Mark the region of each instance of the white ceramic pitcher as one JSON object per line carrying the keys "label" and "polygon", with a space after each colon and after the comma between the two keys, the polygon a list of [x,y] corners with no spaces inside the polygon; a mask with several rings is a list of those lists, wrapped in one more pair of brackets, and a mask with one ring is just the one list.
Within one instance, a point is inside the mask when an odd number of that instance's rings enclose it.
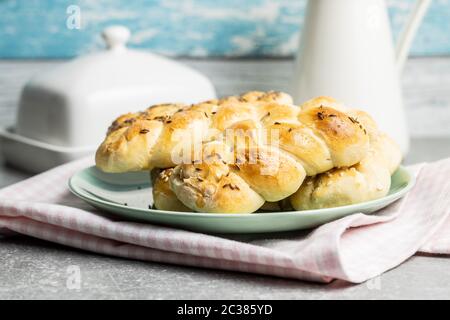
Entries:
{"label": "white ceramic pitcher", "polygon": [[397,141],[405,155],[409,147],[409,139],[403,105],[399,78],[413,38],[431,0],[418,0],[395,51],[393,44],[385,0],[310,0],[307,7],[306,18],[302,35],[291,92],[296,102],[305,101],[313,97],[323,95],[332,96],[348,105],[368,111],[375,119],[381,128]]}

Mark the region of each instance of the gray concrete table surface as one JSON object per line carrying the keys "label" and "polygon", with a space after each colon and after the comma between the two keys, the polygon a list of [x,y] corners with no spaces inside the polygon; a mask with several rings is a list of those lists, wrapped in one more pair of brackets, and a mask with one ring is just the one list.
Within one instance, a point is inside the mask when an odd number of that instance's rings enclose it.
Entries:
{"label": "gray concrete table surface", "polygon": [[[0,238],[0,299],[231,299],[389,299],[393,298],[408,299],[450,299],[450,259],[446,256],[415,255],[398,267],[385,273],[379,277],[359,285],[338,281],[325,285],[265,276],[127,260],[94,254],[26,237]],[[402,78],[405,104],[412,138],[411,150],[405,160],[406,164],[435,160],[450,156],[450,57],[410,59]],[[292,60],[267,59],[263,60],[198,60],[180,59],[185,63],[206,74],[213,81],[220,97],[250,90],[288,90],[293,67]],[[32,74],[61,63],[57,61],[0,61],[0,126],[6,126],[14,124],[17,102],[21,87]],[[0,187],[22,180],[31,175],[0,163]],[[79,289],[71,287],[70,282],[74,266],[80,270],[81,284]]]}

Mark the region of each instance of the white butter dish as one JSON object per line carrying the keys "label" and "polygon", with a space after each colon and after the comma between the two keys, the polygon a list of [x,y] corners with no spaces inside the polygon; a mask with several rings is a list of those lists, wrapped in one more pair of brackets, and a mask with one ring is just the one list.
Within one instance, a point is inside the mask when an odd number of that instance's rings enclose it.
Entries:
{"label": "white butter dish", "polygon": [[106,129],[116,117],[124,113],[142,110],[153,104],[168,102],[192,103],[215,98],[216,94],[213,86],[207,78],[193,69],[163,57],[150,53],[126,48],[125,44],[130,35],[129,29],[119,26],[106,28],[102,34],[108,49],[72,60],[50,70],[35,75],[23,88],[18,109],[17,123],[13,129],[1,129],[1,146],[5,159],[14,165],[33,172],[38,172],[93,152],[105,136]]}
{"label": "white butter dish", "polygon": [[19,169],[34,173],[42,172],[64,163],[95,153],[95,147],[63,147],[50,144],[35,140],[16,134],[13,128],[0,128],[0,149],[5,160],[10,164]]}

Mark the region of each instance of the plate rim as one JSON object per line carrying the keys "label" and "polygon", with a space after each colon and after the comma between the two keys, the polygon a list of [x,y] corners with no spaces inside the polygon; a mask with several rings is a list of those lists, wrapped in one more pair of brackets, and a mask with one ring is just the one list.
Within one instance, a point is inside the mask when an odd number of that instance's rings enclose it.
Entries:
{"label": "plate rim", "polygon": [[363,206],[376,206],[377,203],[381,201],[388,201],[392,202],[399,199],[408,193],[415,185],[416,181],[416,177],[409,168],[402,165],[401,164],[391,176],[392,177],[396,172],[400,170],[407,174],[408,178],[408,182],[404,187],[397,191],[381,198],[349,205],[326,208],[319,209],[280,211],[271,211],[255,213],[206,213],[190,211],[188,212],[163,210],[150,208],[146,209],[124,205],[96,198],[91,198],[77,191],[77,187],[73,185],[73,181],[79,177],[80,173],[91,167],[84,168],[76,172],[69,178],[68,185],[70,191],[76,196],[88,202],[100,203],[104,205],[114,207],[118,209],[125,209],[129,211],[142,212],[147,212],[159,215],[169,215],[175,217],[199,217],[203,218],[207,217],[228,218],[242,218],[246,219],[263,216],[270,217],[284,215],[290,216],[293,215],[310,215],[345,212],[346,211]]}

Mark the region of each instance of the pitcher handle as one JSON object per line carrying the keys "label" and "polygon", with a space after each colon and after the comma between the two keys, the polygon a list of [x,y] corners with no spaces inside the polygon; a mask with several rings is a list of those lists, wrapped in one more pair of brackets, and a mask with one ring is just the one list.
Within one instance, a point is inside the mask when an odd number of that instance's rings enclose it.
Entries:
{"label": "pitcher handle", "polygon": [[426,13],[432,0],[418,0],[411,14],[409,19],[400,36],[397,44],[396,51],[396,57],[397,67],[400,74],[403,69],[413,40],[418,28]]}

